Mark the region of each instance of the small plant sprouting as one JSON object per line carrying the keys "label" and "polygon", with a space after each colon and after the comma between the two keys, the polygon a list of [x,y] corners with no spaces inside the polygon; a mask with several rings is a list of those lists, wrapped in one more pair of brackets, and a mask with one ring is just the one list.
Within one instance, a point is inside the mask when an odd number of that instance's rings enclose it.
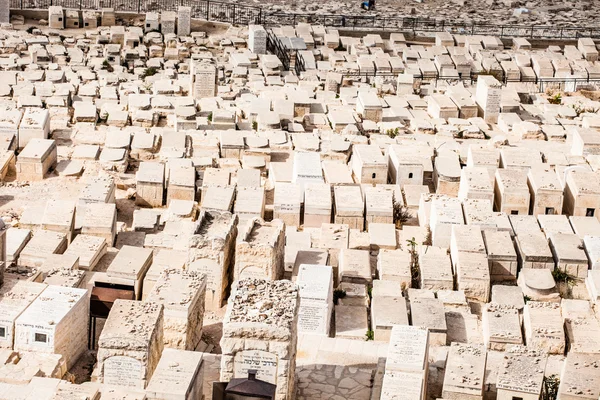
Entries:
{"label": "small plant sprouting", "polygon": [[568,285],[571,286],[575,284],[575,277],[574,277],[566,272],[558,268],[555,268],[552,272],[553,279],[557,282],[563,282]]}
{"label": "small plant sprouting", "polygon": [[396,200],[396,196],[393,192],[392,200],[393,208],[393,221],[397,229],[400,229],[402,225],[406,223],[411,217],[411,215],[407,207],[403,206],[402,203]]}
{"label": "small plant sprouting", "polygon": [[370,330],[367,330],[366,335],[366,341],[373,341],[374,339],[374,331]]}
{"label": "small plant sprouting", "polygon": [[600,110],[600,108],[594,108],[592,107],[586,108],[580,103],[576,103],[578,104],[571,104],[571,107],[575,110],[577,117],[584,113],[597,114]]}
{"label": "small plant sprouting", "polygon": [[542,395],[543,400],[556,400],[557,398],[560,381],[559,377],[555,374],[549,376],[544,378],[544,384],[543,397]]}
{"label": "small plant sprouting", "polygon": [[141,79],[145,79],[146,77],[150,77],[155,75],[158,73],[158,69],[154,67],[149,67],[145,69],[141,76]]}
{"label": "small plant sprouting", "polygon": [[524,295],[524,302],[525,304],[533,299],[530,296]]}
{"label": "small plant sprouting", "polygon": [[408,239],[407,242],[411,256],[411,288],[419,288],[420,284],[420,270],[418,258],[417,247],[418,243],[416,241],[414,237],[412,239]]}
{"label": "small plant sprouting", "polygon": [[346,291],[342,289],[335,289],[333,292],[333,301],[336,306],[338,304],[338,300],[346,297]]}
{"label": "small plant sprouting", "polygon": [[258,125],[257,121],[253,121],[252,124],[252,130],[257,131],[258,129]]}
{"label": "small plant sprouting", "polygon": [[549,103],[552,104],[558,105],[562,104],[562,97],[560,93],[557,93],[548,99]]}
{"label": "small plant sprouting", "polygon": [[102,64],[102,69],[107,71],[109,72],[113,72],[114,70],[113,66],[107,61],[109,60],[104,60]]}
{"label": "small plant sprouting", "polygon": [[212,122],[213,118],[213,114],[214,113],[210,112],[207,118],[208,121],[211,122]]}
{"label": "small plant sprouting", "polygon": [[399,135],[400,131],[398,127],[397,127],[393,129],[389,128],[391,129],[386,130],[386,135],[392,139]]}

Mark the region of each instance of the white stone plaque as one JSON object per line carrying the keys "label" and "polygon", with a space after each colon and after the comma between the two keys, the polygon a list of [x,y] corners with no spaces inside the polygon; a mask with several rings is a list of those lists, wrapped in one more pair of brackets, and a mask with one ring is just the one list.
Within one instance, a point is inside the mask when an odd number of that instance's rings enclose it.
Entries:
{"label": "white stone plaque", "polygon": [[211,65],[202,65],[196,69],[194,76],[194,98],[199,99],[209,97],[214,97],[216,94],[216,87],[217,71],[215,65],[209,64]]}
{"label": "white stone plaque", "polygon": [[392,329],[388,350],[388,357],[386,363],[386,371],[389,370],[410,372],[415,371],[423,371],[426,365],[427,358],[428,338],[428,330],[417,327],[396,325]]}
{"label": "white stone plaque", "polygon": [[576,90],[576,83],[575,79],[571,80],[570,79],[572,78],[567,78],[564,83],[564,92],[569,93],[575,92]]}
{"label": "white stone plaque", "polygon": [[256,370],[257,372],[256,378],[263,381],[273,384],[277,384],[277,375],[278,357],[271,353],[260,350],[244,350],[236,353],[234,357],[234,378],[247,378],[249,370]]}
{"label": "white stone plaque", "polygon": [[313,301],[302,301],[299,309],[298,328],[300,332],[319,334],[328,334],[329,332],[328,322],[331,317],[330,306],[326,303],[321,303]]}
{"label": "white stone plaque", "polygon": [[4,1],[0,1],[0,23],[9,23],[10,21],[10,1],[8,0],[2,0]]}
{"label": "white stone plaque", "polygon": [[142,364],[139,360],[125,356],[114,356],[104,360],[104,383],[108,385],[131,387],[143,387],[142,379],[143,381],[143,368]]}
{"label": "white stone plaque", "polygon": [[[222,285],[222,278],[223,273],[222,268],[219,263],[211,259],[204,258],[195,260],[189,265],[188,270],[201,273],[206,274],[206,289],[208,290],[219,291],[223,289],[220,286]],[[217,283],[217,278],[219,280]]]}
{"label": "white stone plaque", "polygon": [[249,278],[268,279],[268,278],[265,274],[265,269],[254,265],[247,265],[240,268],[240,272],[239,275],[238,280]]}
{"label": "white stone plaque", "polygon": [[265,29],[261,26],[253,25],[249,25],[249,39],[248,41],[249,49],[252,53],[259,54],[267,54],[267,33]]}

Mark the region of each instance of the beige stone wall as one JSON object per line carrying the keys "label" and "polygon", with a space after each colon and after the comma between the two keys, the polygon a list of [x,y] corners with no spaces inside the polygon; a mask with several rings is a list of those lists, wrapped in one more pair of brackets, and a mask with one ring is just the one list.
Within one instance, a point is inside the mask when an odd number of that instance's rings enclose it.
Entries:
{"label": "beige stone wall", "polygon": [[[164,317],[161,305],[161,310],[157,322],[152,331],[152,336],[148,343],[136,343],[134,334],[111,337],[109,341],[100,341],[97,356],[97,362],[93,376],[97,382],[121,386],[144,389],[148,383],[160,359],[164,346]],[[138,363],[140,368],[139,373],[126,365],[123,367],[123,371],[115,369],[115,364],[108,360],[112,357],[117,356],[129,357]]]}
{"label": "beige stone wall", "polygon": [[[236,354],[240,363],[240,356],[251,354],[255,351],[261,356],[270,360],[260,365],[258,379],[261,371],[268,371],[269,376],[266,380],[274,381],[277,386],[275,400],[295,400],[295,381],[298,313],[300,304],[298,290],[289,290],[296,287],[288,281],[278,281],[264,291],[258,290],[248,290],[238,292],[245,297],[247,292],[251,306],[245,302],[237,305],[238,286],[234,287],[223,325],[223,335],[220,343],[222,351],[220,381],[228,381],[235,377],[240,379],[240,365],[236,365]],[[271,312],[269,318],[271,323],[255,322],[252,317],[240,316],[240,310],[233,310],[237,307],[246,307],[249,312],[256,304],[255,299],[264,299],[275,309],[280,298],[284,300],[279,305],[288,304],[283,319],[289,319],[287,323],[281,324],[277,316]],[[247,280],[256,283],[258,287],[265,284],[270,285],[271,281]],[[280,285],[281,293],[277,292],[277,285]]]}
{"label": "beige stone wall", "polygon": [[135,201],[136,205],[144,206],[149,207],[158,207],[162,206],[164,189],[162,183],[154,183],[138,182],[136,185],[136,199]]}
{"label": "beige stone wall", "polygon": [[170,200],[174,199],[183,200],[188,200],[195,201],[195,187],[184,187],[172,185],[168,185],[167,201],[167,205],[169,204]]}
{"label": "beige stone wall", "polygon": [[[237,235],[237,227],[238,217],[227,213],[230,217],[229,221],[223,229],[220,237],[207,238],[205,235],[194,235],[190,238],[188,250],[188,259],[186,265],[187,270],[205,273],[207,276],[207,281],[205,297],[205,306],[207,310],[216,310],[222,307],[225,296],[229,288],[233,265],[235,258],[235,242]],[[205,218],[201,215],[200,219]]]}
{"label": "beige stone wall", "polygon": [[[278,280],[283,276],[285,247],[285,224],[280,220],[274,220],[269,223],[256,218],[246,224],[245,230],[239,233],[243,239],[238,241],[236,245],[235,256],[234,281],[247,277],[260,278],[272,280]],[[255,224],[271,227],[274,231],[271,236],[258,239],[251,239],[252,233],[255,229]]]}

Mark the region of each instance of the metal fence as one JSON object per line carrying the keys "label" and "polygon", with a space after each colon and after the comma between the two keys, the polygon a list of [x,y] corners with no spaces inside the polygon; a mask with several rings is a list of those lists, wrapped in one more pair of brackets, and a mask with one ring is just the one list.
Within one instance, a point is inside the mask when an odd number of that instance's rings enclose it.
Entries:
{"label": "metal fence", "polygon": [[442,19],[399,17],[387,17],[383,15],[363,15],[311,14],[271,12],[261,7],[207,0],[9,0],[11,9],[46,9],[50,6],[59,6],[72,9],[88,9],[113,8],[117,11],[127,11],[141,13],[156,11],[176,11],[179,6],[188,6],[192,8],[192,17],[215,21],[231,23],[236,25],[259,24],[269,26],[294,25],[304,22],[331,27],[358,30],[374,30],[425,33],[445,32],[468,35],[491,35],[504,38],[521,37],[533,39],[576,39],[582,37],[600,38],[600,27],[529,26],[523,25],[501,25],[474,23],[467,23]]}
{"label": "metal fence", "polygon": [[51,6],[59,6],[70,9],[94,10],[104,8],[112,8],[118,12],[133,12],[141,14],[149,12],[176,11],[181,6],[191,7],[192,11],[191,16],[195,18],[228,23],[236,25],[262,24],[262,8],[258,7],[217,1],[203,0],[10,0],[10,9],[46,9]]}
{"label": "metal fence", "polygon": [[291,57],[290,52],[286,49],[284,45],[276,35],[269,29],[267,32],[267,51],[277,56],[281,62],[285,71],[290,70],[290,65]]}
{"label": "metal fence", "polygon": [[474,35],[489,35],[506,38],[519,37],[534,39],[576,39],[580,37],[591,37],[600,38],[600,28],[590,27],[559,27],[553,26],[501,25],[459,22],[440,19],[401,17],[387,17],[380,15],[369,16],[361,15],[330,15],[283,13],[263,13],[263,25],[294,25],[301,23],[319,24],[324,26],[350,29],[354,30],[373,29],[384,31],[397,31],[419,33],[426,33],[447,32],[455,34]]}
{"label": "metal fence", "polygon": [[[502,84],[515,83],[526,83],[531,93],[543,93],[549,90],[557,90],[565,92],[574,92],[581,89],[598,90],[600,87],[600,78],[581,77],[569,78],[534,78],[508,79],[503,75],[499,76],[495,76]],[[465,76],[442,76],[438,74],[434,76],[414,75],[414,79],[418,81],[431,83],[435,85],[440,81],[453,82],[461,81],[470,83],[471,85],[477,82],[479,75],[489,75],[473,73]],[[370,79],[376,78],[393,79],[399,75],[389,72],[372,72],[348,71],[341,73],[344,79],[357,80],[365,80],[371,82]],[[296,69],[296,74],[302,73]]]}

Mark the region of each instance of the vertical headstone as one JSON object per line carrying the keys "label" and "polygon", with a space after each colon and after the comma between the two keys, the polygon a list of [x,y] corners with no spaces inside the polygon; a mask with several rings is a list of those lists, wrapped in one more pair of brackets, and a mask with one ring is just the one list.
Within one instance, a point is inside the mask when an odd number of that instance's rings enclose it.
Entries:
{"label": "vertical headstone", "polygon": [[53,29],[64,29],[64,12],[62,7],[58,6],[52,6],[48,8],[48,16],[49,14],[48,21],[49,27]]}
{"label": "vertical headstone", "polygon": [[116,23],[115,13],[113,8],[103,8],[101,11],[101,26],[114,26]]}
{"label": "vertical headstone", "polygon": [[397,81],[397,95],[406,95],[414,93],[414,76],[410,73],[399,74]]}
{"label": "vertical headstone", "polygon": [[342,82],[342,74],[337,73],[333,72],[328,72],[326,78],[326,90],[332,92],[337,93],[340,86]]}
{"label": "vertical headstone", "polygon": [[500,110],[501,88],[501,84],[497,79],[492,76],[479,76],[476,89],[476,100],[481,112],[482,116],[487,123],[497,123]]}
{"label": "vertical headstone", "polygon": [[328,336],[329,332],[331,316],[333,308],[333,271],[331,266],[302,264],[299,267],[297,279],[300,295],[300,303],[298,323],[298,331],[303,332]]}
{"label": "vertical headstone", "polygon": [[161,32],[163,35],[170,34],[174,34],[176,30],[176,23],[177,13],[170,11],[166,11],[161,13]]}
{"label": "vertical headstone", "polygon": [[248,45],[249,49],[252,53],[259,54],[267,54],[267,32],[262,26],[258,25],[249,25],[249,41]]}
{"label": "vertical headstone", "polygon": [[182,6],[178,8],[177,23],[177,34],[180,36],[189,36],[191,32],[191,7],[184,7]]}
{"label": "vertical headstone", "polygon": [[10,1],[8,0],[3,0],[1,1],[0,2],[0,24],[9,23],[10,21]]}
{"label": "vertical headstone", "polygon": [[[223,322],[223,335],[220,342],[222,350],[220,377],[221,382],[229,381],[233,378],[246,378],[250,369],[257,370],[256,378],[276,385],[275,400],[290,400],[295,398],[297,333],[299,300],[297,286],[288,280],[271,281],[259,279],[243,279],[233,283],[226,313]],[[277,312],[265,313],[261,311],[265,304],[269,304],[271,310],[278,310]]]}
{"label": "vertical headstone", "polygon": [[217,81],[218,73],[216,64],[206,63],[192,63],[192,73],[193,77],[192,84],[192,91],[194,99],[199,99],[216,96],[217,90]]}

